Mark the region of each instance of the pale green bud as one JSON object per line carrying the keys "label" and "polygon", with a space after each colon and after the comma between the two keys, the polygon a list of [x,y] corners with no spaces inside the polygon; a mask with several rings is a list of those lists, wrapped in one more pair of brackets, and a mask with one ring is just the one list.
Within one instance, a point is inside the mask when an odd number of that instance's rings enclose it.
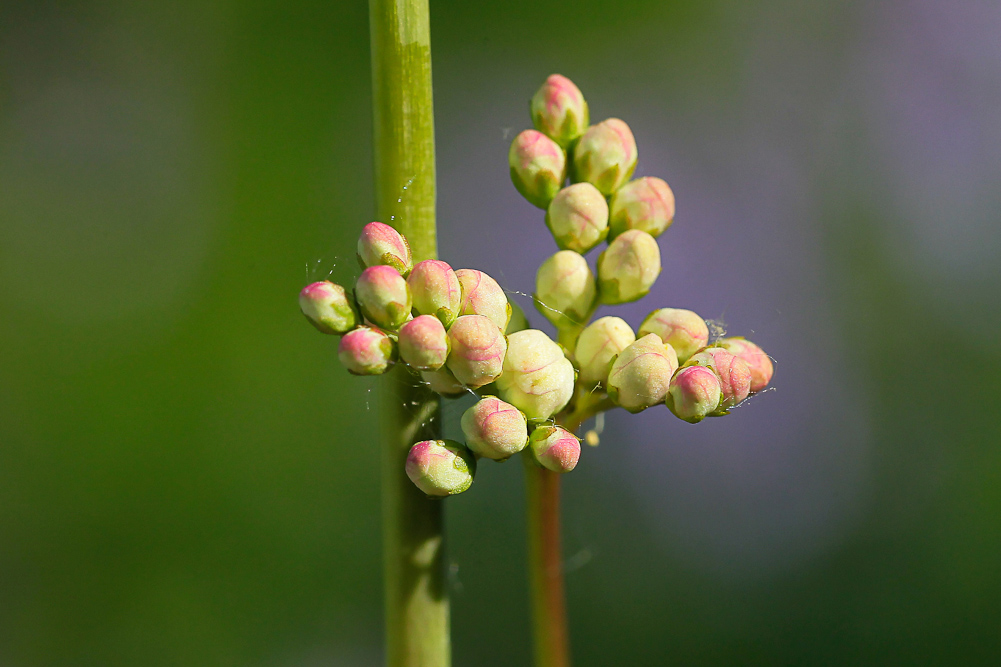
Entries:
{"label": "pale green bud", "polygon": [[492,277],[481,271],[470,269],[460,269],[455,272],[460,284],[462,296],[459,315],[482,315],[494,322],[498,328],[504,331],[507,326],[511,316],[511,308],[507,296],[499,285]]}
{"label": "pale green bud", "polygon": [[545,419],[558,412],[567,405],[573,394],[575,382],[575,372],[572,364],[565,356],[561,347],[540,330],[527,329],[508,335],[508,347],[503,366],[503,372],[496,382],[500,397],[524,412],[529,419]]}
{"label": "pale green bud", "polygon": [[643,177],[625,184],[612,195],[609,201],[609,236],[613,238],[621,233],[630,229],[638,229],[657,237],[672,224],[675,212],[675,200],[673,192],[666,182],[656,177]]}
{"label": "pale green bud", "polygon": [[717,410],[723,398],[721,385],[717,376],[711,369],[697,365],[682,368],[676,372],[671,381],[666,401],[667,407],[679,418],[690,423],[697,423]]}
{"label": "pale green bud", "polygon": [[571,185],[559,191],[549,205],[546,216],[546,223],[560,248],[566,250],[570,250],[583,254],[593,248],[606,238],[608,231],[608,205],[603,195],[590,183],[583,182]]}
{"label": "pale green bud", "polygon": [[588,106],[581,92],[574,83],[567,78],[558,74],[548,76],[546,81],[535,94],[530,103],[530,112],[535,128],[549,137],[565,148],[585,131],[589,124],[589,111]]}
{"label": "pale green bud", "polygon": [[367,267],[379,265],[385,265],[393,267],[403,276],[407,276],[413,265],[410,247],[405,237],[392,227],[380,222],[371,222],[364,227],[360,236],[357,247],[357,252],[360,262]]}
{"label": "pale green bud", "polygon": [[472,453],[460,443],[450,440],[427,440],[415,444],[411,448],[406,461],[406,473],[410,479],[421,491],[430,496],[445,496],[454,495],[467,490],[472,484],[476,469],[476,460]]}
{"label": "pale green bud", "polygon": [[562,148],[550,138],[535,130],[525,130],[515,137],[509,152],[510,175],[517,190],[533,205],[545,209],[566,180],[566,156]]}
{"label": "pale green bud", "polygon": [[399,354],[402,360],[412,368],[417,370],[430,371],[439,369],[444,365],[449,353],[449,342],[447,333],[440,320],[431,315],[421,315],[402,325],[398,333]]}
{"label": "pale green bud", "polygon": [[579,335],[574,354],[579,370],[579,380],[586,385],[606,384],[612,359],[637,339],[630,326],[622,318],[607,316],[598,319],[586,327]]}
{"label": "pale green bud", "polygon": [[727,414],[728,410],[744,400],[749,395],[751,382],[751,372],[747,363],[721,347],[709,347],[695,354],[685,363],[686,367],[696,365],[703,366],[711,369],[716,375],[719,380],[723,397],[718,408],[712,415],[717,416]]}
{"label": "pale green bud", "polygon": [[448,331],[448,337],[451,349],[446,363],[448,368],[459,382],[473,389],[478,388],[495,380],[502,372],[507,343],[505,336],[492,321],[482,315],[464,315],[456,319]]}
{"label": "pale green bud", "polygon": [[447,263],[439,260],[426,260],[416,264],[407,280],[413,297],[413,308],[420,314],[434,315],[440,319],[447,329],[459,314],[462,294],[459,281],[455,273]]}
{"label": "pale green bud", "polygon": [[661,263],[659,247],[655,239],[647,233],[639,230],[630,230],[615,238],[606,250],[600,255],[597,263],[600,299],[603,303],[611,305],[634,301],[648,294],[661,271]]}
{"label": "pale green bud", "polygon": [[421,371],[420,375],[422,379],[429,387],[434,392],[446,397],[457,397],[463,395],[468,391],[466,387],[461,384],[448,369],[445,365],[435,371]]}
{"label": "pale green bud", "polygon": [[595,278],[583,256],[570,250],[564,250],[556,253],[544,261],[537,273],[536,280],[535,303],[538,310],[557,327],[585,322],[594,308],[596,297]]}
{"label": "pale green bud", "polygon": [[606,196],[610,195],[630,179],[635,169],[637,161],[637,147],[632,132],[626,123],[616,118],[611,118],[589,128],[580,138],[573,149],[572,180],[576,182],[586,181],[592,183]]}
{"label": "pale green bud", "polygon": [[349,331],[357,325],[359,318],[351,299],[343,287],[328,281],[322,281],[313,283],[303,288],[299,295],[299,303],[301,310],[305,316],[315,328],[324,333],[341,335]]}
{"label": "pale green bud", "polygon": [[395,362],[396,352],[393,340],[383,332],[375,328],[367,327],[359,327],[345,334],[341,339],[338,352],[338,357],[343,366],[351,373],[357,375],[376,375],[384,373]]}
{"label": "pale green bud", "polygon": [[663,343],[659,337],[652,333],[637,340],[626,348],[616,357],[609,372],[607,391],[610,398],[616,403],[631,412],[635,413],[662,402],[667,394],[672,376],[678,367],[677,355],[672,347]]}
{"label": "pale green bud", "polygon": [[722,347],[747,363],[751,373],[750,392],[760,392],[770,383],[774,370],[773,363],[767,354],[756,344],[741,337],[732,337],[719,340],[716,344]]}
{"label": "pale green bud", "polygon": [[663,308],[651,312],[642,323],[638,331],[640,336],[652,333],[657,334],[663,342],[671,345],[676,351],[680,362],[684,363],[696,352],[707,345],[709,337],[709,331],[705,320],[692,311],[683,309],[669,308]]}
{"label": "pale green bud", "polygon": [[559,426],[540,426],[533,431],[530,437],[530,445],[535,459],[544,467],[554,472],[563,473],[572,471],[578,463],[581,451],[580,441],[574,434]]}
{"label": "pale green bud", "polygon": [[376,265],[365,269],[359,277],[355,286],[355,294],[361,308],[362,313],[369,321],[378,326],[394,330],[407,321],[411,314],[411,294],[406,281],[392,266]]}
{"label": "pale green bud", "polygon": [[527,421],[525,415],[515,407],[495,397],[487,396],[468,409],[461,418],[461,427],[467,441],[467,446],[478,455],[495,460],[504,460],[524,449],[528,441]]}

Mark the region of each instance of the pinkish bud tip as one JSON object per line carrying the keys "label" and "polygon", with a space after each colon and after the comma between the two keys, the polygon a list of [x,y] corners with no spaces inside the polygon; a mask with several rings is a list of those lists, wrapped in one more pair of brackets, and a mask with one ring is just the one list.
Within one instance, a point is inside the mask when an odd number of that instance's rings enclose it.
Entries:
{"label": "pinkish bud tip", "polygon": [[379,265],[387,265],[397,270],[404,277],[410,272],[413,263],[409,245],[405,237],[392,227],[380,222],[372,222],[363,227],[357,246],[358,257],[363,266],[368,267]]}
{"label": "pinkish bud tip", "polygon": [[461,427],[466,439],[468,447],[478,455],[495,460],[504,460],[524,449],[528,441],[527,421],[525,415],[515,407],[493,396],[486,396],[466,411],[461,418]]}
{"label": "pinkish bud tip", "polygon": [[416,264],[407,280],[412,294],[413,308],[420,314],[433,315],[439,318],[447,329],[457,317],[461,305],[462,291],[457,275],[446,262],[438,260],[426,260]]}
{"label": "pinkish bud tip", "polygon": [[760,392],[769,384],[774,372],[773,362],[764,350],[754,343],[741,337],[732,337],[719,340],[717,344],[730,352],[748,364],[751,374],[750,392]]}
{"label": "pinkish bud tip", "polygon": [[359,318],[354,305],[350,296],[342,286],[328,281],[319,281],[311,284],[303,288],[299,295],[300,308],[304,315],[316,329],[324,333],[341,335],[351,330],[357,325]]}
{"label": "pinkish bud tip", "polygon": [[661,179],[653,177],[643,177],[625,184],[614,193],[609,202],[609,236],[613,238],[629,229],[638,229],[657,237],[672,224],[675,213],[675,200],[673,192],[666,182]]}
{"label": "pinkish bud tip", "polygon": [[364,316],[371,322],[377,326],[392,330],[399,328],[410,317],[412,301],[411,293],[406,281],[395,268],[384,265],[376,265],[365,269],[356,281],[355,294]]}
{"label": "pinkish bud tip", "polygon": [[512,181],[518,191],[533,205],[545,209],[566,180],[566,156],[562,148],[550,138],[535,130],[525,130],[514,138],[509,153],[509,164]]}
{"label": "pinkish bud tip", "polygon": [[401,326],[398,335],[398,341],[400,357],[407,365],[416,370],[427,371],[437,370],[443,366],[449,353],[449,343],[446,330],[438,318],[430,315],[420,315]]}
{"label": "pinkish bud tip", "polygon": [[685,366],[699,365],[709,368],[715,373],[720,382],[723,397],[717,410],[713,412],[711,416],[721,416],[727,414],[729,409],[746,399],[750,392],[751,372],[748,364],[721,347],[708,347],[695,354],[686,362]]}
{"label": "pinkish bud tip", "polygon": [[577,182],[585,181],[592,183],[606,196],[611,195],[630,179],[637,164],[637,148],[632,132],[626,123],[616,118],[611,118],[589,128],[579,139],[574,149],[572,181]]}
{"label": "pinkish bud tip", "polygon": [[430,496],[448,496],[464,492],[472,485],[476,469],[476,461],[471,452],[460,443],[449,440],[429,440],[416,443],[410,450],[406,462],[406,473],[410,479],[421,491]]}
{"label": "pinkish bud tip", "polygon": [[448,337],[451,349],[446,363],[448,368],[458,381],[471,388],[475,389],[494,381],[502,372],[504,359],[507,348],[507,340],[499,328],[489,319],[480,315],[465,315],[456,319],[448,331]]}
{"label": "pinkish bud tip", "polygon": [[587,129],[589,122],[589,111],[588,106],[580,90],[570,79],[558,74],[552,74],[535,94],[530,103],[530,112],[535,128],[566,148]]}
{"label": "pinkish bud tip", "polygon": [[535,459],[544,467],[554,472],[563,473],[572,471],[578,463],[581,452],[580,440],[572,433],[559,426],[540,426],[533,431],[530,437],[530,445]]}
{"label": "pinkish bud tip", "polygon": [[369,327],[359,327],[345,334],[341,339],[338,352],[338,357],[343,366],[351,373],[357,375],[375,375],[384,373],[395,361],[396,352],[394,343],[386,334],[378,329]]}

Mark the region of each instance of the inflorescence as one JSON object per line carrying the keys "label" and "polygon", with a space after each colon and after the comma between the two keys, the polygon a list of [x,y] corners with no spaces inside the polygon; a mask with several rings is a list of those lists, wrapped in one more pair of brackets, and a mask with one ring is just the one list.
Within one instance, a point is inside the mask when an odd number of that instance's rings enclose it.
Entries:
{"label": "inflorescence", "polygon": [[[319,331],[340,336],[339,359],[349,372],[359,375],[382,374],[399,361],[440,396],[454,397],[473,391],[481,397],[460,419],[466,443],[433,439],[412,445],[405,470],[414,484],[431,497],[453,495],[470,488],[479,457],[502,461],[523,450],[541,466],[559,473],[573,471],[582,452],[575,430],[588,418],[617,405],[635,413],[662,403],[681,419],[691,423],[727,414],[734,406],[767,386],[773,374],[773,363],[759,346],[739,336],[711,341],[707,321],[689,309],[661,308],[650,313],[635,332],[625,320],[609,315],[590,322],[597,306],[629,303],[647,295],[662,269],[657,237],[673,224],[675,196],[666,182],[653,176],[631,180],[637,161],[637,147],[629,126],[615,117],[590,126],[588,106],[577,86],[560,74],[551,75],[530,101],[533,128],[516,136],[509,151],[510,174],[515,187],[529,202],[546,211],[545,221],[560,250],[544,261],[537,272],[534,299],[538,310],[557,328],[558,341],[528,324],[493,277],[474,269],[455,270],[442,260],[413,262],[408,240],[389,225],[373,221],[363,228],[356,250],[363,269],[352,292],[327,280],[307,285],[298,296],[302,312]],[[595,276],[583,255],[603,242],[609,244],[598,257]]]}

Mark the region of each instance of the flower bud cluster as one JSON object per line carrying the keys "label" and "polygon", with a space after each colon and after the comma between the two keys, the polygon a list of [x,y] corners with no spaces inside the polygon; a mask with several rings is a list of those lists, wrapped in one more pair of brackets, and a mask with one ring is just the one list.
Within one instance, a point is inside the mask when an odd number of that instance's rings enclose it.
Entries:
{"label": "flower bud cluster", "polygon": [[[662,307],[650,313],[636,329],[620,317],[604,316],[588,324],[597,307],[628,303],[648,295],[662,270],[658,237],[674,223],[675,197],[665,180],[648,175],[632,180],[639,153],[629,125],[614,117],[590,126],[589,106],[575,83],[558,74],[551,75],[529,102],[533,128],[516,135],[508,153],[512,184],[531,204],[546,211],[544,219],[558,249],[542,263],[536,275],[534,305],[557,329],[559,343],[531,325],[495,280],[481,270],[453,268],[441,260],[414,261],[408,241],[391,226],[374,221],[363,228],[356,251],[363,269],[351,291],[326,280],[305,287],[299,296],[301,311],[319,331],[341,336],[338,358],[349,372],[360,375],[383,374],[398,361],[432,391],[447,397],[478,396],[460,419],[465,442],[426,439],[411,446],[405,473],[428,496],[453,496],[470,488],[480,459],[503,461],[519,452],[550,472],[565,473],[577,467],[582,443],[573,432],[587,418],[614,405],[634,413],[662,404],[680,419],[691,423],[726,414],[751,394],[765,390],[775,372],[771,360],[759,346],[739,336],[711,341],[708,323],[693,310]],[[592,269],[584,255],[604,244]]]}

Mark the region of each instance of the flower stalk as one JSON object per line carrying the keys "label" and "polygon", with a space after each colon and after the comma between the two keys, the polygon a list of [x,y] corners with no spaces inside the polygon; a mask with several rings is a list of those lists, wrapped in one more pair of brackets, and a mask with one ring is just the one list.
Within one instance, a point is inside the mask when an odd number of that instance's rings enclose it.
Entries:
{"label": "flower stalk", "polygon": [[[401,365],[393,370],[397,381],[384,383],[385,434],[382,461],[382,492],[386,662],[389,667],[446,667],[450,664],[449,607],[446,584],[443,503],[422,493],[408,478],[404,467],[413,442],[440,439],[440,399],[414,380]],[[415,262],[437,258],[435,215],[435,164],[428,0],[369,0],[373,89],[375,187],[378,218],[401,232],[409,243]]]}

